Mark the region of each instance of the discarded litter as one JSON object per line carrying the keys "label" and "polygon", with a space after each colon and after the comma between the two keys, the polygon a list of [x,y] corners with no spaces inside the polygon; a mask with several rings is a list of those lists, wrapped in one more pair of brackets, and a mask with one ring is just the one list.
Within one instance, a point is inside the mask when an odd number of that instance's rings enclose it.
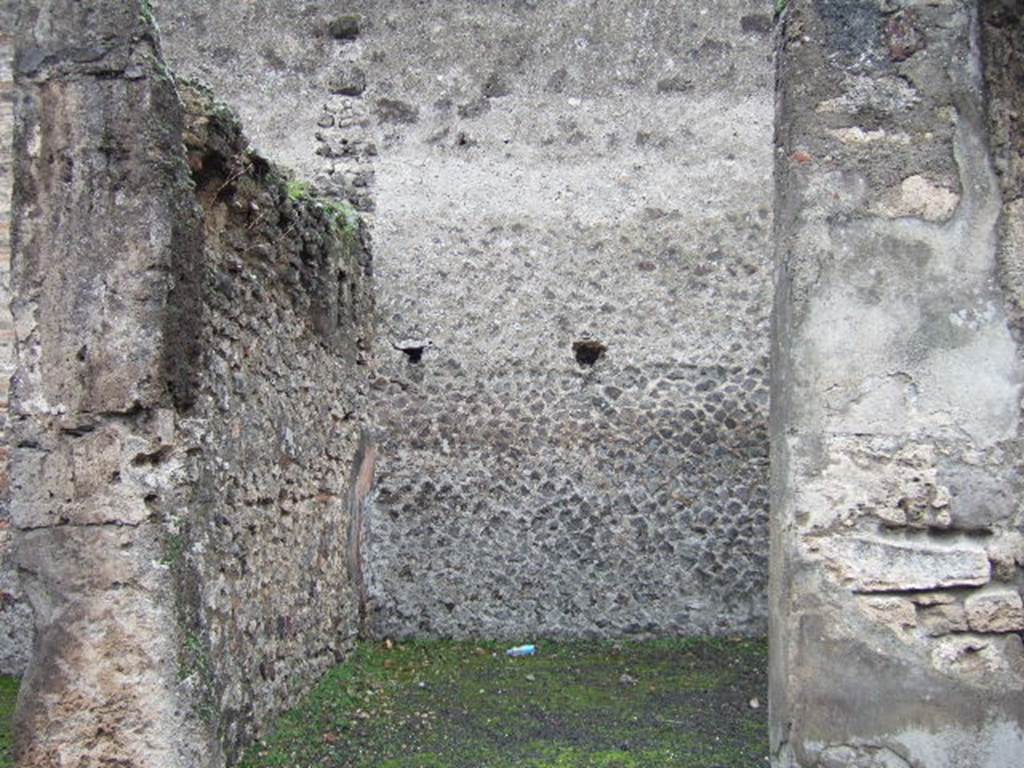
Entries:
{"label": "discarded litter", "polygon": [[530,644],[512,647],[506,651],[507,656],[512,657],[523,657],[535,655],[536,651],[535,645]]}

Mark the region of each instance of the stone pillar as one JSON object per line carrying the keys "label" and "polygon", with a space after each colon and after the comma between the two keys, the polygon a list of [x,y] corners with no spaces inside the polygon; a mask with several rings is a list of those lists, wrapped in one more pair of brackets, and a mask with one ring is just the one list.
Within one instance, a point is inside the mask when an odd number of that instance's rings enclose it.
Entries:
{"label": "stone pillar", "polygon": [[21,675],[27,663],[32,639],[32,616],[19,584],[12,558],[12,532],[9,513],[9,487],[7,469],[8,444],[7,435],[7,407],[9,382],[13,367],[13,326],[9,306],[10,226],[10,205],[12,188],[13,78],[12,70],[13,48],[13,8],[0,3],[0,674]]}
{"label": "stone pillar", "polygon": [[1010,275],[1019,274],[1024,254],[1001,247],[999,220],[1004,201],[989,149],[977,7],[963,0],[790,0],[780,45],[777,113],[776,296],[772,401],[772,763],[779,768],[1001,768],[1024,764],[1024,659],[1021,648],[1024,547],[1021,504],[1021,349],[1009,326]]}
{"label": "stone pillar", "polygon": [[165,560],[161,525],[176,469],[173,410],[168,382],[175,367],[171,267],[174,257],[197,248],[197,220],[182,149],[182,116],[174,85],[163,70],[147,3],[136,0],[39,0],[25,6],[17,38],[12,280],[18,361],[11,396],[12,515],[19,566],[36,618],[37,643],[24,681],[16,721],[16,749],[20,766],[113,765],[187,767],[216,764],[219,755],[179,679],[177,654],[183,643],[175,622],[175,595]]}

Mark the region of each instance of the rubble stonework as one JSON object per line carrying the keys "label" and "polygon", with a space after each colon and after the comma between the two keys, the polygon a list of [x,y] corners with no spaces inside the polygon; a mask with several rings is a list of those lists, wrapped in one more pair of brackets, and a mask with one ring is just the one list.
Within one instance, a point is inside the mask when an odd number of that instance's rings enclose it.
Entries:
{"label": "rubble stonework", "polygon": [[[1024,653],[1021,640],[1022,527],[1021,350],[1010,324],[1020,300],[1014,281],[1024,260],[1019,244],[1011,245],[1015,188],[1005,185],[1008,170],[1020,165],[1012,126],[992,154],[985,108],[981,20],[974,2],[793,0],[786,9],[779,58],[776,236],[777,286],[775,313],[772,406],[773,516],[771,606],[772,763],[780,768],[903,766],[998,768],[1024,759]],[[1001,33],[1019,28],[1019,14]],[[995,122],[1011,113],[1002,103]]]}
{"label": "rubble stonework", "polygon": [[167,521],[173,529],[169,544],[185,622],[203,642],[202,653],[188,652],[186,661],[200,678],[208,671],[216,709],[223,713],[220,735],[230,758],[255,737],[271,716],[295,702],[305,688],[346,656],[359,629],[359,573],[350,569],[350,559],[360,556],[351,541],[358,455],[366,451],[362,412],[366,396],[365,357],[371,343],[373,310],[368,258],[357,217],[348,208],[311,199],[301,187],[288,186],[269,162],[250,150],[234,117],[202,90],[183,84],[179,90],[186,109],[185,147],[204,221],[205,250],[188,269],[197,283],[200,322],[189,326],[200,351],[177,416],[183,451],[192,457],[184,477],[186,509]]}
{"label": "rubble stonework", "polygon": [[761,632],[765,626],[767,554],[767,366],[770,305],[772,74],[772,4],[766,0],[731,0],[706,6],[631,0],[598,3],[354,2],[296,13],[292,2],[272,0],[258,4],[161,3],[156,7],[173,67],[206,81],[240,111],[266,150],[301,168],[323,189],[350,198],[370,214],[380,317],[372,407],[380,435],[378,482],[367,516],[366,553],[369,629],[379,635],[503,636]]}
{"label": "rubble stonework", "polygon": [[35,615],[37,641],[22,686],[15,733],[19,765],[115,764],[165,766],[217,766],[231,762],[265,725],[346,654],[359,625],[358,575],[349,568],[359,456],[367,453],[359,411],[365,392],[364,355],[373,338],[369,264],[358,221],[345,206],[316,201],[248,147],[233,116],[201,89],[176,82],[165,70],[147,3],[51,1],[34,4],[22,17],[16,63],[14,269],[18,364],[12,392],[12,517],[17,564]]}

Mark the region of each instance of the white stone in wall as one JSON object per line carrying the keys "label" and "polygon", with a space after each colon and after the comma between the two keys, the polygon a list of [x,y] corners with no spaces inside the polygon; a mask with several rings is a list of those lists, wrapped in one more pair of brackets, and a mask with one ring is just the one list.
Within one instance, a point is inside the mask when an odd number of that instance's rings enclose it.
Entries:
{"label": "white stone in wall", "polygon": [[887,218],[911,217],[919,217],[929,221],[946,221],[951,217],[960,201],[960,196],[946,184],[955,184],[955,180],[948,179],[939,184],[921,174],[915,174],[903,180],[898,187],[892,189],[872,211]]}
{"label": "white stone in wall", "polygon": [[993,674],[1000,676],[1016,673],[1022,662],[1021,639],[1016,635],[991,635],[961,634],[940,639],[933,648],[931,655],[932,667],[943,672],[962,675],[966,680],[978,681],[990,678]]}
{"label": "white stone in wall", "polygon": [[986,584],[990,579],[990,565],[984,549],[967,545],[939,546],[932,544],[911,544],[864,537],[821,541],[821,551],[830,567],[857,592],[872,592],[922,590],[963,586],[978,586]]}

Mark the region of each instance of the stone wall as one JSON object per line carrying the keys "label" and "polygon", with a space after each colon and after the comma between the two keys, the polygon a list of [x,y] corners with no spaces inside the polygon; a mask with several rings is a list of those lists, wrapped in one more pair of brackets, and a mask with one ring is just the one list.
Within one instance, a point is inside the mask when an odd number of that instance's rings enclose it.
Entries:
{"label": "stone wall", "polygon": [[13,60],[13,33],[15,12],[13,3],[0,3],[0,674],[21,675],[27,663],[32,639],[32,615],[19,583],[11,555],[12,531],[10,525],[8,494],[9,490],[7,467],[7,403],[10,377],[13,371],[13,326],[10,314],[10,208],[12,176],[13,111],[14,95],[12,66]]}
{"label": "stone wall", "polygon": [[1022,487],[1022,364],[1019,332],[1021,251],[1019,233],[1020,133],[1009,101],[1020,100],[1009,47],[1020,30],[1019,4],[987,4],[991,114],[986,118],[978,5],[960,0],[903,0],[876,4],[841,0],[791,0],[780,55],[777,167],[777,297],[772,402],[773,537],[772,542],[772,734],[774,765],[785,768],[893,766],[1002,768],[1024,760],[1024,707]]}
{"label": "stone wall", "polygon": [[28,5],[18,38],[13,252],[18,365],[12,392],[12,517],[17,565],[36,617],[36,641],[15,718],[20,766],[95,765],[219,766],[231,761],[274,715],[289,705],[347,652],[360,621],[354,530],[374,452],[362,436],[359,405],[365,397],[364,351],[372,341],[369,267],[357,220],[348,208],[318,202],[247,146],[232,115],[204,91],[175,81],[164,67],[146,2],[52,0]]}
{"label": "stone wall", "polygon": [[305,6],[274,0],[253,5],[166,2],[155,5],[174,66],[209,82],[253,124],[259,145],[303,170],[325,193],[352,199],[370,215],[381,321],[372,394],[381,443],[378,484],[365,526],[369,628],[378,635],[602,635],[762,631],[765,617],[770,188],[772,115],[771,2],[758,0],[709,3],[613,2],[355,2]]}
{"label": "stone wall", "polygon": [[197,318],[181,330],[196,342],[196,362],[185,382],[178,414],[181,451],[192,457],[184,476],[186,506],[170,518],[169,558],[179,586],[179,603],[194,646],[186,649],[185,663],[198,682],[210,685],[229,759],[255,736],[272,715],[295,702],[305,688],[346,656],[359,629],[359,574],[352,569],[353,489],[363,456],[369,453],[362,422],[367,380],[360,370],[372,339],[369,262],[361,241],[359,222],[350,209],[317,202],[300,186],[285,184],[278,171],[249,149],[234,118],[203,89],[181,87],[187,113],[185,143],[205,226],[205,251],[186,267]]}

